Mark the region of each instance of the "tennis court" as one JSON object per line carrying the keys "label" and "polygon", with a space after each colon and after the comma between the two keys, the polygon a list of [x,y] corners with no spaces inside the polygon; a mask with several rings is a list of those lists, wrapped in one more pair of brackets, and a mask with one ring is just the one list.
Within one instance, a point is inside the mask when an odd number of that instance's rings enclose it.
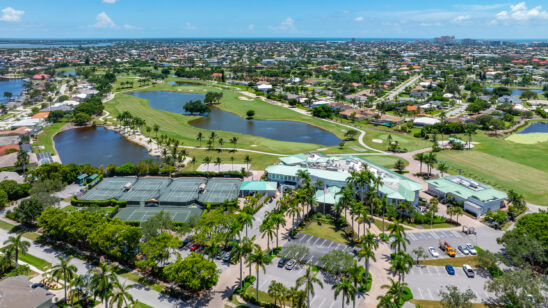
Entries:
{"label": "tennis court", "polygon": [[152,216],[162,211],[169,213],[171,217],[174,222],[184,222],[188,220],[191,216],[201,215],[202,211],[200,207],[196,205],[189,205],[191,206],[177,207],[132,207],[120,209],[116,217],[123,221],[138,221],[143,222],[147,220]]}
{"label": "tennis court", "polygon": [[238,197],[238,195],[241,185],[241,180],[237,179],[211,179],[207,181],[206,189],[204,193],[199,196],[198,201],[202,203],[221,203],[227,200],[232,200]]}
{"label": "tennis court", "polygon": [[200,186],[207,183],[207,180],[203,178],[181,178],[179,179],[175,179],[167,188],[162,191],[160,196],[158,199],[161,205],[186,205],[194,202],[198,199],[200,190]]}
{"label": "tennis court", "polygon": [[114,199],[119,199],[123,194],[123,190],[124,186],[128,183],[133,184],[138,180],[134,177],[112,177],[110,178],[104,178],[100,183],[90,190],[83,196],[79,199],[89,201],[96,200],[100,201]]}

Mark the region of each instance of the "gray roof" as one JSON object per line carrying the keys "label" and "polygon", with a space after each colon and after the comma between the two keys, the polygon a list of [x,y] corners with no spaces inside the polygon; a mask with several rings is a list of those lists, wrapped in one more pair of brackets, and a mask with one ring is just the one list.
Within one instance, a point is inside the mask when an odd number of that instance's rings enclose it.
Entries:
{"label": "gray roof", "polygon": [[51,301],[54,295],[50,293],[44,289],[39,287],[35,288],[31,288],[31,284],[26,276],[20,275],[22,276],[10,277],[0,281],[0,308],[17,308],[52,307]]}

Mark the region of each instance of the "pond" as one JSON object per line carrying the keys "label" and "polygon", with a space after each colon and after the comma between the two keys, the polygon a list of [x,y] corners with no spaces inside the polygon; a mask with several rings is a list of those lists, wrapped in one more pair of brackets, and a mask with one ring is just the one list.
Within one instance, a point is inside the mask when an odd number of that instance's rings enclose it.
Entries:
{"label": "pond", "polygon": [[[515,88],[511,89],[511,95],[519,97],[522,93],[528,90],[528,89],[518,89]],[[543,93],[543,91],[538,89],[529,89],[530,92],[531,91],[535,93]],[[491,87],[487,87],[484,89],[491,91],[494,89]]]}
{"label": "pond", "polygon": [[9,79],[7,80],[0,80],[0,103],[6,103],[10,100],[9,98],[4,96],[4,92],[9,92],[13,94],[12,99],[14,99],[20,97],[24,89],[24,86],[25,82],[21,79]]}
{"label": "pond", "polygon": [[71,129],[58,133],[54,138],[55,147],[63,163],[90,164],[97,167],[101,165],[106,166],[112,163],[117,165],[121,165],[125,163],[135,163],[151,158],[155,159],[155,157],[149,155],[148,151],[143,147],[129,141],[117,132],[101,127],[84,127]]}
{"label": "pond", "polygon": [[548,122],[534,122],[526,128],[519,132],[519,134],[539,133],[548,133]]}
{"label": "pond", "polygon": [[64,71],[63,74],[65,76],[76,76],[76,71],[74,70],[67,70],[69,71]]}
{"label": "pond", "polygon": [[[304,123],[291,121],[249,120],[242,118],[237,115],[216,107],[213,107],[209,115],[199,118],[188,123],[195,127],[210,130],[227,131],[256,136],[283,141],[298,142],[320,144],[326,146],[334,146],[339,144],[341,140],[332,133],[326,130]],[[188,101],[195,100],[204,100],[205,94],[186,93],[162,91],[152,91],[150,92],[135,92],[129,94],[148,100],[151,107],[162,110],[177,113],[184,114],[183,107]]]}

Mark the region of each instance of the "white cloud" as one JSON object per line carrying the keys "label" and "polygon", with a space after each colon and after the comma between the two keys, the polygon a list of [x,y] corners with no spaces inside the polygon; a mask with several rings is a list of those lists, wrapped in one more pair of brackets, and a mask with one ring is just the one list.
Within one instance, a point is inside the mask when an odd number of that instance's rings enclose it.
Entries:
{"label": "white cloud", "polygon": [[93,26],[92,24],[91,27],[98,28],[114,28],[117,26],[116,25],[108,15],[103,11],[96,16],[96,22]]}
{"label": "white cloud", "polygon": [[255,29],[255,25],[253,24],[249,24],[248,29],[250,31],[254,31]]}
{"label": "white cloud", "polygon": [[287,17],[286,19],[281,22],[279,26],[275,27],[273,26],[269,26],[270,31],[271,30],[278,31],[291,32],[295,32],[296,30],[296,28],[294,24],[294,20],[291,17]]}
{"label": "white cloud", "polygon": [[354,17],[354,21],[363,21],[364,19],[364,17],[360,16],[355,18]]}
{"label": "white cloud", "polygon": [[123,27],[126,30],[142,30],[142,28],[140,27],[135,26],[127,24],[124,24]]}
{"label": "white cloud", "polygon": [[103,3],[113,4],[117,2],[117,0],[102,0],[102,4]]}
{"label": "white cloud", "polygon": [[491,23],[495,24],[499,21],[507,22],[512,21],[525,22],[530,20],[541,19],[548,19],[548,13],[546,10],[542,10],[542,6],[537,6],[529,10],[525,2],[521,2],[514,5],[510,5],[510,10],[504,10],[496,14],[495,19]]}
{"label": "white cloud", "polygon": [[0,21],[11,22],[17,22],[21,21],[21,16],[24,15],[24,11],[20,10],[16,10],[11,7],[7,7],[1,10],[2,14],[0,17]]}
{"label": "white cloud", "polygon": [[194,30],[197,28],[189,22],[186,22],[185,25],[184,29],[187,30]]}
{"label": "white cloud", "polygon": [[455,17],[453,20],[454,23],[462,23],[462,22],[470,19],[470,16],[468,15],[462,15]]}

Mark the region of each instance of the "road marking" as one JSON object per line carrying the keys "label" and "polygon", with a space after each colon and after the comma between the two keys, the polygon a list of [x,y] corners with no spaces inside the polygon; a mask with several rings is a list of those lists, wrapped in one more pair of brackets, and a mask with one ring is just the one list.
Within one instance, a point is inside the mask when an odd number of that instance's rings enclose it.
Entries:
{"label": "road marking", "polygon": [[449,237],[444,231],[440,231],[443,235],[445,237]]}
{"label": "road marking", "polygon": [[482,293],[485,295],[485,299],[488,300],[490,299],[490,295],[485,292]]}
{"label": "road marking", "polygon": [[325,241],[325,240],[320,238],[320,241],[316,243],[317,248],[318,247],[322,247],[321,246]]}
{"label": "road marking", "polygon": [[434,298],[432,294],[432,293],[428,287],[427,290],[429,294],[431,299],[434,300]]}
{"label": "road marking", "polygon": [[422,233],[421,231],[420,235],[425,239],[429,239],[429,238],[426,233]]}
{"label": "road marking", "polygon": [[408,233],[408,235],[411,239],[412,240],[417,240],[417,239],[413,233]]}
{"label": "road marking", "polygon": [[338,244],[335,242],[331,242],[331,243],[328,248],[332,248],[330,247],[334,245],[332,244]]}
{"label": "road marking", "polygon": [[417,287],[418,292],[419,291],[421,298],[424,298],[424,296],[421,289]]}
{"label": "road marking", "polygon": [[456,237],[460,238],[462,236],[453,230],[449,231]]}
{"label": "road marking", "polygon": [[430,231],[431,236],[435,239],[439,239],[439,236],[434,232]]}
{"label": "road marking", "polygon": [[482,299],[476,291],[473,291],[475,294],[477,298],[481,303],[482,301]]}
{"label": "road marking", "polygon": [[331,305],[329,306],[330,308],[334,307],[335,304],[336,306],[337,302],[338,301],[333,301]]}

